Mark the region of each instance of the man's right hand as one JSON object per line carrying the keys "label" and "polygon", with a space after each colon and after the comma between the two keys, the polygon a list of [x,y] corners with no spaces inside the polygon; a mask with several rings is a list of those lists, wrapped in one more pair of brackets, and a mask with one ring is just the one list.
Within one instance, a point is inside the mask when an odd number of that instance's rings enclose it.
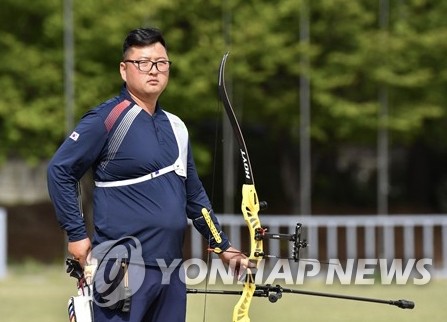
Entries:
{"label": "man's right hand", "polygon": [[74,258],[72,259],[78,260],[83,268],[86,264],[87,259],[92,247],[91,242],[89,238],[85,238],[85,239],[73,242],[68,242],[68,253]]}

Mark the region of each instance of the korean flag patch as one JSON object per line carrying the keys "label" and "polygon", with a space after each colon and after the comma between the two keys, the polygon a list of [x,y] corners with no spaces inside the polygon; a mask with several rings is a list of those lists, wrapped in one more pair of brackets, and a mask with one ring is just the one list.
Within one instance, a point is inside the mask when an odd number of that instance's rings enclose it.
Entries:
{"label": "korean flag patch", "polygon": [[73,131],[71,135],[70,134],[69,138],[75,141],[77,141],[80,135],[75,131]]}

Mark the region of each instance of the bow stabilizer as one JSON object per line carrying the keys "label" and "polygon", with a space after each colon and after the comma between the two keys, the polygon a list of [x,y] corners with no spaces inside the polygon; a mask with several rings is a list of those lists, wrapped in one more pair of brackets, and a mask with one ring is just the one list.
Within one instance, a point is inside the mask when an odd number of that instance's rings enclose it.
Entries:
{"label": "bow stabilizer", "polygon": [[[300,290],[285,288],[279,285],[271,285],[255,285],[254,297],[259,297],[268,298],[271,303],[275,303],[282,298],[283,293],[298,294],[312,296],[331,298],[346,300],[358,301],[391,305],[403,309],[413,309],[416,304],[412,301],[403,299],[397,300],[387,300],[375,298],[371,298],[339,294],[335,294],[302,290]],[[187,293],[194,294],[201,294],[232,295],[241,295],[243,291],[218,290],[187,289]]]}

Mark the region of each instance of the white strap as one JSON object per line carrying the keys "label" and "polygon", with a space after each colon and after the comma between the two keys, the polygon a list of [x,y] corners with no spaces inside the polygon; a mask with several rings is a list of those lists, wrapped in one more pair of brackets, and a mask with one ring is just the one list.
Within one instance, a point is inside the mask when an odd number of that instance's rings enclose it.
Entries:
{"label": "white strap", "polygon": [[115,181],[111,181],[105,182],[95,181],[95,186],[100,187],[116,187],[130,185],[147,181],[175,170],[181,167],[181,165],[177,162],[174,164],[169,166],[148,174],[140,177],[129,179]]}
{"label": "white strap", "polygon": [[186,169],[187,165],[188,145],[188,132],[186,127],[182,120],[175,115],[168,112],[164,111],[166,114],[170,122],[178,145],[179,155],[175,163],[171,165],[156,171],[140,177],[136,178],[114,181],[103,182],[99,181],[95,181],[95,186],[100,187],[116,187],[130,185],[147,181],[170,172],[175,171],[178,175],[187,178],[187,173]]}
{"label": "white strap", "polygon": [[178,175],[187,178],[187,173],[186,169],[187,167],[188,145],[188,132],[186,126],[182,120],[177,116],[166,111],[164,111],[168,118],[170,122],[177,142],[179,153],[178,159],[175,161],[181,165],[174,170]]}

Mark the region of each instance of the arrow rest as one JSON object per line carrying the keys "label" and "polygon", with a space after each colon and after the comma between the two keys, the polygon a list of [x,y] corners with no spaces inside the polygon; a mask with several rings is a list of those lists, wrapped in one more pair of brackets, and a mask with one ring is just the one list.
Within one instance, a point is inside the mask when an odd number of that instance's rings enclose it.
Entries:
{"label": "arrow rest", "polygon": [[268,203],[265,201],[260,201],[259,204],[260,210],[264,210],[268,208]]}

